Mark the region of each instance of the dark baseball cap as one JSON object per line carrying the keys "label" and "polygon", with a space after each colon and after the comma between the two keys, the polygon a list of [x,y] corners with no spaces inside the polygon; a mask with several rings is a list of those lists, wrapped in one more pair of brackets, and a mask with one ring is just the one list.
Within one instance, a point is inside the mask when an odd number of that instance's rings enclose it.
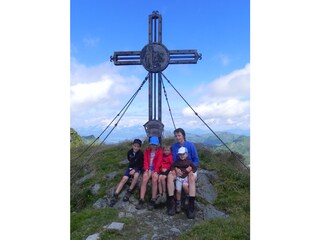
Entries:
{"label": "dark baseball cap", "polygon": [[141,148],[142,142],[140,139],[134,139],[133,143],[131,144],[135,144],[136,143],[140,145]]}

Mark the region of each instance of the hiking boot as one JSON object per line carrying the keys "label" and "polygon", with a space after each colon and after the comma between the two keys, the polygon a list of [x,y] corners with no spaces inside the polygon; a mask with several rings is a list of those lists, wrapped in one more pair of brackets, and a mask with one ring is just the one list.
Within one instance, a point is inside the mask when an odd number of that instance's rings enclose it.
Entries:
{"label": "hiking boot", "polygon": [[132,193],[132,190],[128,189],[124,197],[123,196],[123,201],[128,201]]}
{"label": "hiking boot", "polygon": [[167,196],[165,192],[162,194],[161,201],[161,203],[166,203],[167,199]]}
{"label": "hiking boot", "polygon": [[182,202],[178,201],[176,203],[176,213],[180,213],[181,211],[181,203]]}
{"label": "hiking boot", "polygon": [[140,198],[138,205],[137,204],[136,209],[140,210],[141,209],[145,206],[144,205],[145,201],[141,199]]}
{"label": "hiking boot", "polygon": [[161,194],[158,194],[155,202],[156,205],[160,204],[162,202],[162,198]]}
{"label": "hiking boot", "polygon": [[195,214],[194,201],[191,202],[190,200],[189,203],[187,207],[187,216],[189,219],[193,219],[195,218]]}
{"label": "hiking boot", "polygon": [[151,199],[149,203],[148,210],[153,210],[155,205],[155,199]]}
{"label": "hiking boot", "polygon": [[176,211],[175,202],[174,198],[172,196],[172,199],[169,199],[168,202],[168,215],[172,216],[175,215]]}
{"label": "hiking boot", "polygon": [[189,203],[189,196],[186,196],[184,202],[184,206],[187,206]]}
{"label": "hiking boot", "polygon": [[117,200],[118,196],[119,195],[115,193],[112,197],[112,199],[110,201],[109,206],[112,207],[114,206]]}

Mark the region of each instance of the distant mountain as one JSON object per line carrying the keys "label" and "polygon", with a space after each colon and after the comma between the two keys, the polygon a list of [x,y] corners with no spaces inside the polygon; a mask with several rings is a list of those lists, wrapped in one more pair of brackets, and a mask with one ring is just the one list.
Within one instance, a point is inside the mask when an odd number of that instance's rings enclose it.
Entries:
{"label": "distant mountain", "polygon": [[[250,165],[250,138],[251,137],[242,135],[234,134],[227,132],[215,132],[218,137],[234,152],[236,152],[240,154],[244,157],[244,163],[248,165],[249,163]],[[215,150],[224,150],[229,151],[223,143],[212,133],[210,134],[188,134],[187,137],[188,140],[193,142],[202,144]]]}
{"label": "distant mountain", "polygon": [[[91,135],[87,136],[81,136],[82,139],[85,144],[90,144],[96,140],[96,137],[94,135]],[[95,142],[99,142],[98,143],[100,142],[99,139]]]}
{"label": "distant mountain", "polygon": [[[80,136],[88,136],[92,135],[97,136],[101,135],[100,140],[102,140],[108,135],[109,135],[106,140],[106,143],[117,143],[121,141],[127,140],[131,140],[135,138],[146,138],[145,128],[141,125],[139,125],[128,127],[123,127],[122,128],[120,124],[118,127],[111,126],[107,129],[101,129],[96,127],[92,127],[81,129],[83,128],[75,129]],[[191,128],[186,130],[188,139],[191,134],[198,135],[208,134],[208,135],[212,134],[208,129],[200,128]],[[226,132],[238,135],[250,136],[250,130],[230,129],[222,132]],[[164,131],[164,137],[173,137],[173,128],[165,126]],[[103,130],[105,132],[102,134]]]}
{"label": "distant mountain", "polygon": [[[196,143],[202,144],[215,150],[228,150],[224,145],[219,139],[219,138],[228,146],[231,150],[240,154],[245,157],[245,164],[250,164],[250,136],[241,135],[228,132],[215,132],[218,138],[214,134],[199,130],[196,134],[194,131],[187,131],[187,140]],[[107,144],[112,144],[127,140],[131,140],[135,138],[139,138],[142,140],[146,138],[146,135],[143,126],[141,129],[133,128],[127,128],[115,130],[106,140],[104,143]],[[99,144],[104,140],[105,136],[101,136],[97,141],[95,135],[92,134],[87,136],[79,136],[75,130],[71,128],[70,131],[71,142],[71,146],[78,146],[82,144],[90,144],[96,140],[95,144]],[[173,131],[165,130],[163,134],[165,138],[173,137]]]}
{"label": "distant mountain", "polygon": [[84,143],[82,139],[76,131],[72,128],[70,128],[70,146],[73,147],[77,147],[83,144]]}

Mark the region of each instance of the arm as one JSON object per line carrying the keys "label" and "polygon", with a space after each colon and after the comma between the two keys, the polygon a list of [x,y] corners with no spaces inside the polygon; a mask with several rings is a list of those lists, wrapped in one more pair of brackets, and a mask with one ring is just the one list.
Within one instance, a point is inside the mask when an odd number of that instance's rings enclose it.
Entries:
{"label": "arm", "polygon": [[141,171],[143,169],[144,157],[143,153],[139,151],[139,154],[137,160],[136,171],[140,171],[139,170]]}
{"label": "arm", "polygon": [[190,159],[196,167],[197,166],[199,165],[199,160],[197,151],[195,145],[193,143],[189,142],[189,148],[190,154],[189,152]]}
{"label": "arm", "polygon": [[154,165],[155,167],[154,171],[158,173],[160,173],[161,167],[163,159],[163,152],[161,148],[158,148],[156,152],[156,159],[155,159],[156,161]]}

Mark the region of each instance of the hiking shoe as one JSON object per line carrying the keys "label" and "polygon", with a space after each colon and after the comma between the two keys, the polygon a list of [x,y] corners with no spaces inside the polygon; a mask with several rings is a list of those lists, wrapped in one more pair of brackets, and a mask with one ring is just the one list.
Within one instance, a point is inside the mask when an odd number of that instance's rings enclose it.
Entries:
{"label": "hiking shoe", "polygon": [[132,193],[132,190],[128,189],[124,197],[123,196],[123,201],[128,201]]}
{"label": "hiking shoe", "polygon": [[187,216],[189,219],[193,219],[195,218],[195,214],[194,201],[193,203],[189,202],[189,204],[187,208]]}
{"label": "hiking shoe", "polygon": [[161,194],[158,194],[155,202],[156,205],[160,204],[162,202],[162,198]]}
{"label": "hiking shoe", "polygon": [[181,211],[181,202],[179,201],[177,201],[176,206],[176,213],[180,213]]}
{"label": "hiking shoe", "polygon": [[151,199],[149,203],[148,210],[153,210],[155,205],[155,199]]}
{"label": "hiking shoe", "polygon": [[137,204],[136,209],[140,210],[141,209],[145,206],[144,205],[145,201],[141,199],[140,198],[138,205]]}
{"label": "hiking shoe", "polygon": [[110,201],[109,206],[112,207],[114,206],[117,200],[117,196],[115,193]]}
{"label": "hiking shoe", "polygon": [[169,200],[168,203],[168,215],[172,216],[175,215],[176,211],[175,206],[175,202],[174,198],[173,198]]}
{"label": "hiking shoe", "polygon": [[186,196],[184,201],[184,205],[187,206],[189,203],[189,196]]}
{"label": "hiking shoe", "polygon": [[167,199],[167,196],[165,192],[162,194],[161,201],[161,203],[166,203]]}

